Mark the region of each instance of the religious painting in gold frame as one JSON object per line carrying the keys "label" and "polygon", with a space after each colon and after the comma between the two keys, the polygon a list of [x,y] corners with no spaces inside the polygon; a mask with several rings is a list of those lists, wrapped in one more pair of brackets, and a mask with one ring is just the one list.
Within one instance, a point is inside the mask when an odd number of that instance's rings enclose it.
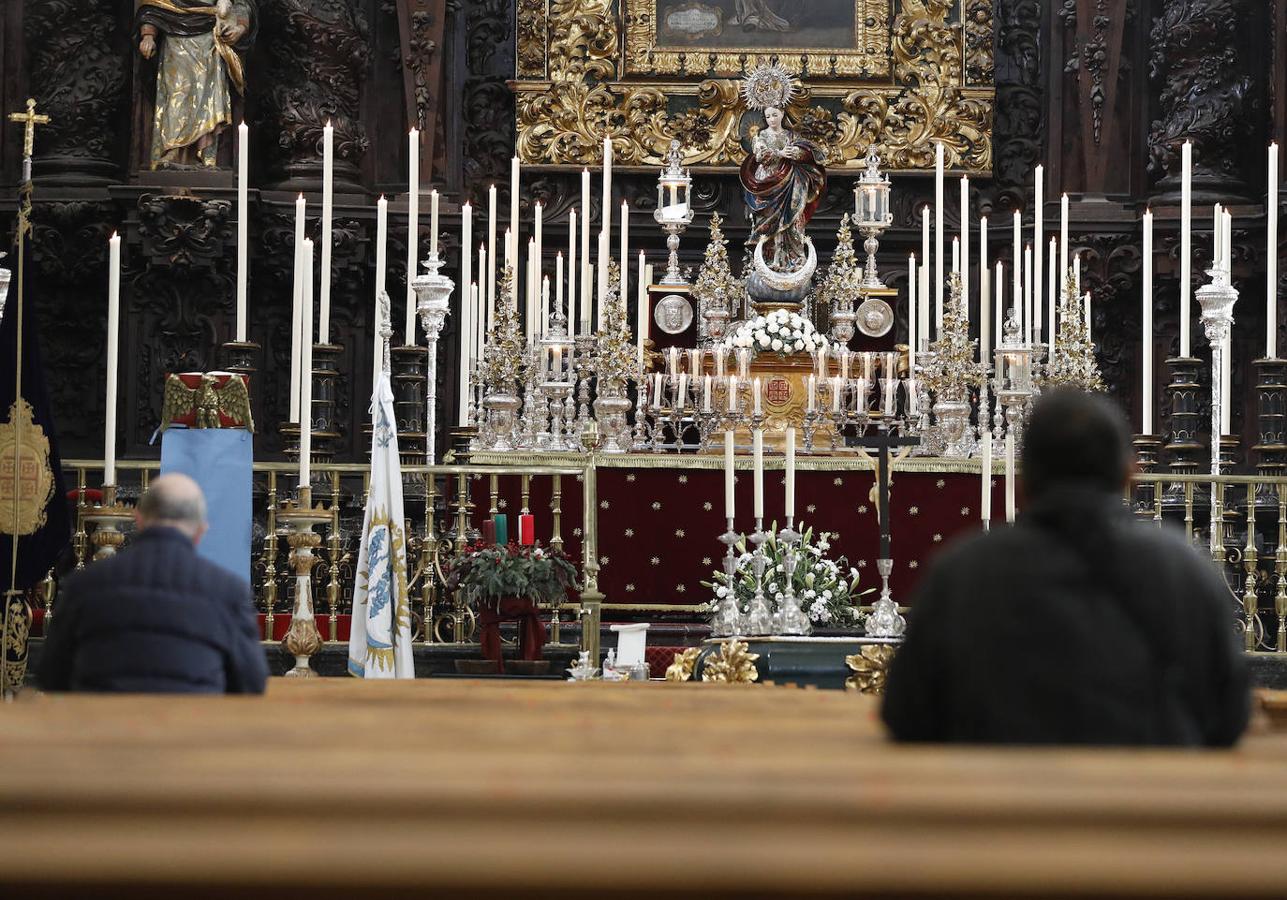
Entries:
{"label": "religious painting in gold frame", "polygon": [[[869,146],[875,145],[887,172],[932,169],[935,143],[943,142],[948,168],[965,172],[989,172],[992,166],[993,80],[992,0],[825,0],[831,17],[805,34],[797,27],[794,47],[784,38],[773,53],[746,37],[745,16],[783,11],[782,5],[735,0],[518,0],[516,99],[517,152],[524,164],[557,168],[600,165],[604,136],[611,138],[617,166],[661,166],[672,139],[680,140],[686,165],[711,171],[738,166],[746,154],[748,130],[757,124],[739,97],[740,78],[763,62],[774,61],[801,79],[802,87],[787,111],[793,129],[827,149],[829,170],[861,169]],[[676,43],[674,17],[678,13],[688,34],[683,47]],[[658,14],[669,18],[658,40]],[[841,3],[853,6],[852,19],[839,11]]]}

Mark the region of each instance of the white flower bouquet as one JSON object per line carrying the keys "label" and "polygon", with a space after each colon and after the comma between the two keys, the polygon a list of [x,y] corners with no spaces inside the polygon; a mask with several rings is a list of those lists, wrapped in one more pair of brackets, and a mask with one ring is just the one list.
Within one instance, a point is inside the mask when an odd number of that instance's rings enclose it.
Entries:
{"label": "white flower bouquet", "polygon": [[828,344],[826,337],[817,331],[809,320],[797,313],[779,309],[741,323],[733,333],[729,342],[735,348],[750,348],[754,353],[773,352],[785,356],[804,352],[811,353]]}
{"label": "white flower bouquet", "polygon": [[[820,626],[847,627],[856,625],[859,619],[858,598],[872,590],[858,591],[859,573],[843,556],[834,560],[826,558],[834,534],[815,531],[801,523],[801,541],[796,548],[796,564],[792,581],[797,602],[813,624]],[[734,547],[738,556],[732,583],[723,571],[714,572],[712,582],[702,582],[716,595],[712,609],[732,591],[740,609],[745,609],[755,595],[755,579],[751,561],[753,555],[746,539],[742,537]],[[778,602],[783,598],[786,586],[785,546],[777,540],[777,522],[769,526],[770,539],[763,544],[767,564],[764,573],[764,594],[769,601]]]}

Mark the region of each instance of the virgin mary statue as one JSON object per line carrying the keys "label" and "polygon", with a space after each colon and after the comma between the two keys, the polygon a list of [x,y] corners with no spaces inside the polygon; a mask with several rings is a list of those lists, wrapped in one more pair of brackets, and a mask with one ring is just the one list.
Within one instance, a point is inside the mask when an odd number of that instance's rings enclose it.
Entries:
{"label": "virgin mary statue", "polygon": [[754,223],[747,244],[753,247],[764,238],[766,258],[771,258],[773,268],[783,272],[798,269],[806,259],[805,228],[815,211],[826,185],[825,150],[784,127],[785,109],[795,88],[789,74],[774,67],[764,67],[749,75],[743,87],[748,106],[763,110],[766,126],[754,138],[751,152],[741,165],[740,174],[746,204]]}
{"label": "virgin mary statue", "polygon": [[141,56],[150,60],[160,51],[150,162],[153,169],[163,166],[215,166],[220,133],[232,123],[231,89],[244,93],[243,54],[249,49],[256,30],[255,0],[139,0],[136,22]]}

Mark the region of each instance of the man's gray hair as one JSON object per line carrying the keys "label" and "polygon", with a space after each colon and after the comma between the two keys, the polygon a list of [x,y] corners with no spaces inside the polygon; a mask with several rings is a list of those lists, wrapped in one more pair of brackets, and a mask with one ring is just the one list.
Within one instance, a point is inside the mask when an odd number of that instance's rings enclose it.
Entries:
{"label": "man's gray hair", "polygon": [[198,530],[205,525],[207,514],[205,499],[199,487],[185,475],[165,475],[156,479],[144,493],[138,503],[138,515],[147,524],[171,523]]}

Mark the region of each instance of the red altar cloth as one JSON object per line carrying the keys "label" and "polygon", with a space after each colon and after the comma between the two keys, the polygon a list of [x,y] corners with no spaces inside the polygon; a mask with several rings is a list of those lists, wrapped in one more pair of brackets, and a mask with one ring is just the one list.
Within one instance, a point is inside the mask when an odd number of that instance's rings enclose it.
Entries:
{"label": "red altar cloth", "polygon": [[521,656],[521,660],[541,660],[545,638],[545,629],[540,619],[539,611],[531,600],[516,598],[507,598],[496,603],[480,601],[478,611],[481,655],[498,663],[499,671],[504,672],[504,664],[500,631],[500,622],[514,620],[518,621]]}
{"label": "red altar cloth", "polygon": [[[716,538],[725,530],[723,472],[709,457],[641,455],[605,459],[597,470],[600,584],[607,602],[688,605],[709,601],[711,592],[700,583],[711,579],[725,547]],[[898,602],[908,604],[920,574],[936,552],[957,536],[980,529],[981,482],[977,463],[912,459],[901,460],[895,467],[891,483],[892,589]],[[838,534],[831,542],[830,558],[844,555],[861,576],[860,589],[879,586],[875,563],[878,553],[878,510],[872,494],[874,471],[852,458],[833,464],[822,457],[797,470],[796,506],[797,526]],[[562,477],[563,536],[565,553],[580,562],[582,489],[578,478]],[[548,543],[552,536],[551,478],[532,476],[529,509],[535,515],[536,539]],[[765,517],[783,527],[784,479],[779,456],[765,473]],[[739,468],[735,492],[738,532],[752,530],[752,472]],[[497,511],[521,512],[520,477],[498,475]],[[491,505],[488,476],[473,479],[474,527],[480,527]],[[992,479],[992,522],[1004,522],[1004,477],[996,472]],[[477,456],[475,461],[515,465],[514,454]]]}

